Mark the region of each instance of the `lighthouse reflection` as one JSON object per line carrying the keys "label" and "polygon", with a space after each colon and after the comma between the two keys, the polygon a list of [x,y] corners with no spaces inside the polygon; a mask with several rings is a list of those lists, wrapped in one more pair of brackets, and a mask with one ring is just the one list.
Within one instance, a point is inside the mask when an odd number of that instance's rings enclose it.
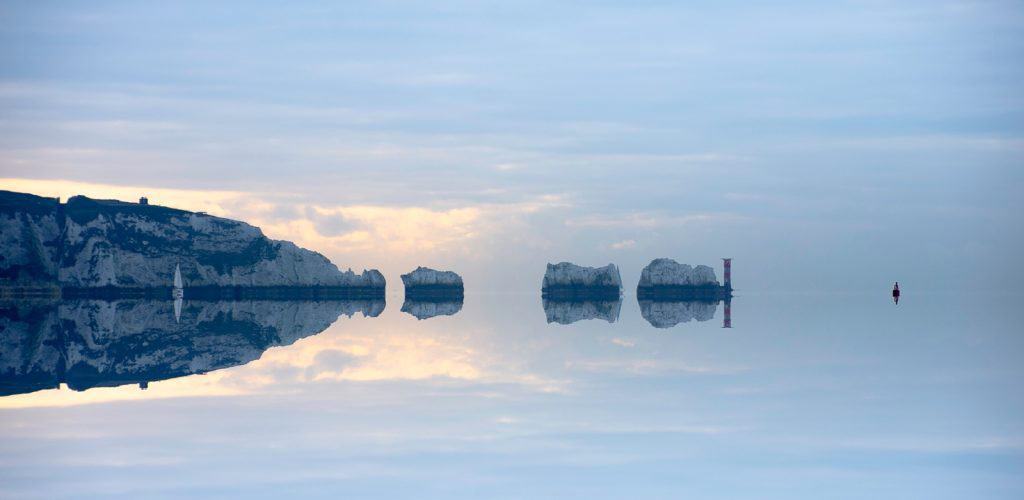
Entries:
{"label": "lighthouse reflection", "polygon": [[710,300],[686,300],[682,301],[662,300],[644,300],[638,300],[642,317],[652,326],[656,328],[670,328],[682,323],[693,321],[703,322],[713,319],[716,313],[719,302],[724,302],[723,328],[731,328],[731,299],[719,301]]}

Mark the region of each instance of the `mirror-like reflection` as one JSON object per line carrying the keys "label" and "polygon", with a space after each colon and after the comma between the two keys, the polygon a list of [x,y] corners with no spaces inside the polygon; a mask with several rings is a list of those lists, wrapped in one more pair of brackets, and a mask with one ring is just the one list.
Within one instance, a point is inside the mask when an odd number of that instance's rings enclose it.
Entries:
{"label": "mirror-like reflection", "polygon": [[542,302],[548,323],[571,324],[583,320],[598,319],[613,323],[618,320],[622,303],[621,299],[600,301],[588,300],[560,300],[545,298]]}
{"label": "mirror-like reflection", "polygon": [[[2,379],[12,366],[46,366],[45,388],[54,385],[53,368],[85,351],[94,367],[102,345],[115,357],[103,369],[136,375],[142,360],[182,345],[176,362],[212,366],[220,355],[235,348],[234,360],[260,358],[238,366],[149,384],[146,392],[133,385],[77,391],[52,389],[0,397],[0,446],[11,465],[0,481],[7,497],[107,497],[114,482],[135,497],[222,496],[226,483],[238,497],[295,496],[296,485],[308,480],[328,496],[449,498],[456,487],[471,497],[545,497],[538,484],[556,497],[688,497],[714,489],[723,498],[812,498],[823,489],[849,492],[848,498],[869,498],[897,483],[913,497],[940,498],[950,484],[961,485],[962,499],[992,483],[1020,485],[1020,356],[1024,351],[1017,297],[939,294],[893,307],[887,294],[753,294],[742,298],[743,321],[734,330],[720,330],[724,310],[715,312],[715,321],[693,321],[677,327],[686,335],[666,335],[643,318],[639,300],[623,300],[617,322],[583,321],[568,326],[546,322],[535,292],[470,295],[462,311],[446,320],[418,321],[395,306],[372,318],[341,318],[324,331],[257,354],[262,345],[283,344],[319,328],[318,307],[337,313],[361,308],[343,305],[264,302],[250,306],[286,316],[273,324],[296,325],[290,336],[259,331],[213,334],[194,326],[200,316],[237,320],[231,328],[253,328],[247,303],[183,303],[181,331],[165,327],[174,321],[171,300],[119,313],[108,326],[66,338],[42,334],[62,319],[80,323],[118,309],[106,303],[68,303],[62,316],[46,304],[2,309]],[[808,484],[808,464],[821,464],[834,473]],[[786,485],[764,490],[764,477],[777,478]],[[964,408],[991,408],[987,421]],[[161,324],[162,334],[145,335],[145,324]],[[550,304],[569,312],[581,304]],[[131,356],[118,346],[138,348]],[[21,323],[12,342],[12,323]],[[492,474],[495,483],[478,482]]]}
{"label": "mirror-like reflection", "polygon": [[[712,320],[716,313],[719,301],[703,300],[675,301],[667,300],[638,300],[642,317],[652,326],[656,328],[670,328],[682,323],[686,323],[694,320],[702,322]],[[731,328],[731,301],[724,301],[726,305],[726,313],[722,327]]]}
{"label": "mirror-like reflection", "polygon": [[20,394],[56,387],[63,383],[73,390],[134,384],[146,389],[148,382],[202,373],[247,363],[259,358],[269,347],[293,344],[296,340],[324,331],[341,315],[351,316],[357,312],[369,317],[376,317],[384,310],[385,300],[378,299],[353,301],[246,301],[234,302],[188,301],[179,306],[171,301],[135,300],[104,301],[94,300],[70,301],[22,301],[0,304],[0,395]]}
{"label": "mirror-like reflection", "polygon": [[456,299],[446,300],[441,299],[437,300],[414,300],[407,297],[402,306],[401,311],[409,314],[420,320],[428,319],[438,316],[449,316],[457,314],[463,308],[463,299],[461,296]]}

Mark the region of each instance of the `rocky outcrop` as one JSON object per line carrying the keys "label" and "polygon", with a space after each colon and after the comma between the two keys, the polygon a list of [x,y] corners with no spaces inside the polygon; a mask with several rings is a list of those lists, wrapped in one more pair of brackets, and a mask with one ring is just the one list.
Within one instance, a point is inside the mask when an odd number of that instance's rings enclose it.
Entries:
{"label": "rocky outcrop", "polygon": [[566,262],[562,262],[558,264],[548,264],[542,283],[542,293],[544,297],[572,299],[602,298],[613,299],[621,296],[621,279],[618,267],[611,263],[601,268],[585,267]]}
{"label": "rocky outcrop", "polygon": [[660,258],[654,260],[643,269],[638,286],[643,287],[671,285],[689,285],[694,286],[719,285],[714,270],[708,266],[700,265],[693,267],[686,264],[681,264],[672,259]]}
{"label": "rocky outcrop", "polygon": [[63,218],[60,212],[61,205],[57,199],[4,191],[0,191],[0,284],[7,286],[34,287],[55,286],[59,279],[59,264],[63,226]]}
{"label": "rocky outcrop", "polygon": [[420,286],[436,286],[463,287],[463,281],[459,275],[451,271],[438,271],[430,268],[422,267],[418,267],[413,271],[401,276],[403,283],[406,288]]}
{"label": "rocky outcrop", "polygon": [[642,317],[656,328],[669,328],[692,320],[707,321],[714,318],[718,302],[702,301],[663,301],[641,300],[639,302]]}
{"label": "rocky outcrop", "polygon": [[636,293],[640,298],[667,299],[721,298],[727,295],[729,290],[719,284],[714,271],[711,267],[703,265],[692,267],[686,264],[681,264],[672,259],[660,258],[654,260],[642,270]]}
{"label": "rocky outcrop", "polygon": [[458,313],[463,308],[463,300],[430,301],[414,300],[407,298],[404,302],[401,311],[416,317],[417,319],[422,320],[438,316],[449,316]]}
{"label": "rocky outcrop", "polygon": [[206,372],[247,363],[258,358],[270,347],[291,344],[297,340],[323,331],[343,314],[350,317],[357,312],[370,317],[379,315],[384,308],[384,300],[306,302],[302,301],[186,302],[177,321],[170,301],[87,301],[0,303],[0,395],[31,392],[65,383],[74,390],[84,390],[92,387],[144,383]]}
{"label": "rocky outcrop", "polygon": [[569,324],[582,320],[599,319],[612,323],[618,320],[621,307],[621,300],[587,301],[553,300],[543,299],[543,306],[548,323]]}
{"label": "rocky outcrop", "polygon": [[159,206],[75,197],[62,206],[57,200],[25,194],[0,191],[0,256],[0,286],[13,286],[24,283],[59,286],[65,288],[95,288],[99,287],[140,288],[170,287],[175,265],[180,265],[185,287],[340,287],[366,290],[383,296],[384,276],[375,269],[356,274],[351,271],[342,272],[323,255],[298,247],[290,242],[267,239],[258,228],[238,221]]}
{"label": "rocky outcrop", "polygon": [[461,298],[464,294],[464,287],[462,278],[457,274],[451,271],[440,271],[423,267],[418,267],[413,271],[401,276],[405,289],[406,298],[422,299],[441,298]]}

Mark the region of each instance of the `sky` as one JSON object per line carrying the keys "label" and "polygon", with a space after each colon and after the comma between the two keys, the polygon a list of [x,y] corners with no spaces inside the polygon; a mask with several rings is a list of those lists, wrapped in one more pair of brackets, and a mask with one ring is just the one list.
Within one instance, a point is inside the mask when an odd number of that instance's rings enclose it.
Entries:
{"label": "sky", "polygon": [[586,265],[619,264],[625,283],[635,282],[643,265],[658,256],[720,268],[719,257],[733,257],[735,287],[752,291],[885,290],[898,279],[905,289],[1011,290],[1024,276],[1021,190],[1024,186],[1024,3],[995,1],[887,1],[742,3],[738,2],[324,2],[177,2],[165,5],[113,2],[52,3],[4,1],[0,3],[0,188],[66,198],[75,194],[131,200],[146,194],[151,202],[235,218],[325,255],[343,269],[379,268],[391,282],[419,264],[462,272],[470,289],[532,289],[539,286],[545,263],[567,260]]}
{"label": "sky", "polygon": [[[1020,283],[1024,278],[1024,85],[1024,1],[535,1],[49,2],[0,0],[0,188],[49,196],[135,199],[247,221],[267,234],[324,254],[342,269],[381,269],[390,283],[387,308],[379,318],[341,318],[324,332],[269,350],[252,363],[199,376],[83,392],[49,390],[0,400],[0,482],[12,494],[217,496],[342,492],[355,496],[453,496],[616,496],[813,498],[828,490],[837,497],[1016,498],[1022,489]],[[713,320],[655,330],[628,294],[644,265],[658,256],[721,268],[720,257],[733,257],[732,329],[721,329],[722,307]],[[538,291],[546,263],[619,264],[627,293],[618,322],[547,324]],[[419,265],[455,270],[466,278],[467,300],[459,314],[420,321],[400,311],[399,275]],[[905,292],[897,308],[887,294],[897,279]]]}

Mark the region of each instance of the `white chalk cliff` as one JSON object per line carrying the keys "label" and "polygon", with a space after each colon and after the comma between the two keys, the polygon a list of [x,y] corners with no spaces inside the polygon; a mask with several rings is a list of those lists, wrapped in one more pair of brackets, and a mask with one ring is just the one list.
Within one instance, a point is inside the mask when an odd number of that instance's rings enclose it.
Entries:
{"label": "white chalk cliff", "polygon": [[542,288],[557,287],[614,287],[621,288],[621,280],[619,269],[613,264],[598,268],[580,266],[566,262],[555,264],[547,264],[546,272],[543,279]]}
{"label": "white chalk cliff", "polygon": [[417,267],[414,271],[400,276],[405,287],[425,286],[462,287],[463,283],[461,276],[451,271],[438,271],[430,268],[422,267]]}
{"label": "white chalk cliff", "polygon": [[0,286],[20,284],[71,287],[170,287],[176,264],[180,267],[185,286],[252,287],[385,287],[384,277],[376,269],[357,274],[350,271],[342,272],[322,254],[295,246],[292,242],[269,240],[259,229],[244,222],[158,206],[74,197],[62,205],[57,200],[18,193],[0,192]]}
{"label": "white chalk cliff", "polygon": [[59,212],[60,203],[55,199],[5,191],[0,191],[0,285],[24,286],[52,285],[57,281],[59,272],[59,256],[63,219]]}

